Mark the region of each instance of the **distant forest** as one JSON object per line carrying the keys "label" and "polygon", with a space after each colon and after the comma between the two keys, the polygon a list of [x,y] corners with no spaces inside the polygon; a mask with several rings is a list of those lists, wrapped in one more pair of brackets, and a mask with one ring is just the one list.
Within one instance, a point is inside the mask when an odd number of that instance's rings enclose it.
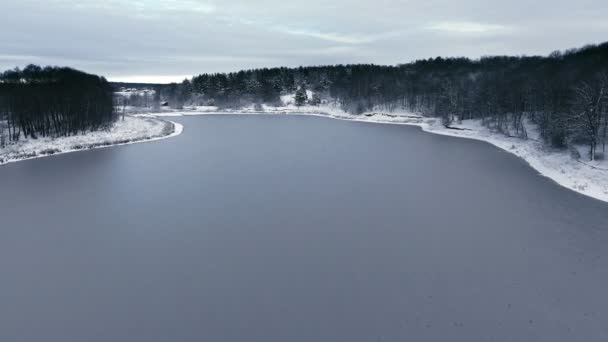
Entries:
{"label": "distant forest", "polygon": [[495,56],[476,59],[438,57],[395,66],[363,65],[346,65],[248,70],[232,73],[203,74],[178,84],[165,85],[160,90],[162,100],[178,108],[184,104],[199,105],[216,105],[222,107],[238,107],[254,104],[279,104],[281,94],[302,93],[305,88],[317,94],[311,100],[303,96],[297,97],[299,104],[305,101],[313,105],[330,102],[353,114],[375,111],[407,110],[430,116],[441,117],[446,126],[454,120],[483,119],[485,124],[499,130],[526,138],[523,118],[528,118],[538,126],[544,140],[551,146],[565,148],[570,142],[587,143],[591,159],[601,150],[605,150],[608,127],[608,42],[550,54],[546,56]]}
{"label": "distant forest", "polygon": [[[3,146],[7,139],[11,141],[18,140],[22,137],[68,136],[95,130],[109,126],[116,118],[116,113],[113,96],[113,89],[110,83],[103,78],[68,68],[52,67],[43,68],[35,65],[30,65],[25,68],[6,71],[0,74],[0,142]],[[7,130],[9,135],[4,135]]]}

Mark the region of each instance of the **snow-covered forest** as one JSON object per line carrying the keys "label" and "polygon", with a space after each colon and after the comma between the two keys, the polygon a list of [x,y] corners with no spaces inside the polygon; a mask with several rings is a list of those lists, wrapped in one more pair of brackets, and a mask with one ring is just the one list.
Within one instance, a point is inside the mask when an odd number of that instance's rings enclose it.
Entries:
{"label": "snow-covered forest", "polygon": [[105,78],[84,73],[70,68],[50,67],[43,68],[35,65],[30,65],[23,69],[16,68],[0,74],[0,165],[10,162],[87,149],[161,139],[181,133],[181,125],[163,120],[148,118],[123,117],[119,121],[113,87]]}
{"label": "snow-covered forest", "polygon": [[[588,158],[595,159],[605,152],[608,130],[608,42],[550,54],[546,56],[506,56],[484,57],[474,60],[466,58],[432,58],[395,66],[363,65],[345,65],[247,70],[231,73],[202,74],[178,84],[158,86],[157,101],[166,101],[176,109],[185,105],[214,106],[225,109],[259,105],[280,105],[282,95],[295,93],[296,105],[314,105],[333,104],[350,113],[408,111],[428,116],[441,117],[446,126],[457,120],[480,119],[492,129],[525,138],[527,133],[524,123],[526,119],[537,125],[544,142],[551,147],[566,148],[574,144],[587,144]],[[134,104],[142,99],[132,95],[131,100]]]}

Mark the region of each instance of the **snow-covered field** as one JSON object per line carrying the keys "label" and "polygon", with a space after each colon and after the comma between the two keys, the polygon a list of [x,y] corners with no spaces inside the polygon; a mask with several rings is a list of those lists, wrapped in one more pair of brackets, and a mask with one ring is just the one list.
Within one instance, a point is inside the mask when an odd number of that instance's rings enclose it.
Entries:
{"label": "snow-covered field", "polygon": [[151,96],[155,95],[156,91],[152,89],[143,89],[125,88],[121,88],[120,91],[115,92],[116,95],[125,97],[129,97],[133,95],[140,96]]}
{"label": "snow-covered field", "polygon": [[124,120],[119,119],[109,130],[92,132],[82,135],[54,138],[24,139],[15,143],[11,143],[0,149],[0,165],[23,160],[44,157],[57,154],[89,149],[136,143],[167,138],[181,134],[183,128],[180,124],[151,117],[139,117],[125,116]]}
{"label": "snow-covered field", "polygon": [[177,111],[167,111],[159,113],[146,114],[142,116],[177,116],[243,114],[307,115],[327,117],[336,119],[386,124],[400,124],[420,126],[425,132],[484,141],[490,143],[523,159],[541,174],[553,180],[561,185],[584,195],[608,202],[608,161],[598,161],[592,162],[586,161],[584,157],[580,160],[573,158],[569,151],[550,151],[537,138],[537,134],[531,124],[527,127],[529,139],[524,140],[516,137],[510,137],[498,132],[493,131],[482,124],[480,120],[468,120],[458,124],[454,124],[449,128],[444,127],[440,119],[423,117],[416,114],[405,112],[373,112],[356,115],[349,114],[334,106],[307,106],[297,107],[285,97],[286,105],[281,107],[262,106],[262,110],[257,110],[253,107],[236,110],[219,110],[215,107],[193,107]]}

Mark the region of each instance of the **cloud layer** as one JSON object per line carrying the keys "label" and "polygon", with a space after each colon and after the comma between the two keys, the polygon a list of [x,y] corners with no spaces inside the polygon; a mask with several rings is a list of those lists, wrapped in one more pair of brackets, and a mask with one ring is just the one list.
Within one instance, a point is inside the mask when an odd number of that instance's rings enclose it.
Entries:
{"label": "cloud layer", "polygon": [[0,13],[4,14],[0,27],[0,68],[5,69],[30,63],[68,65],[106,76],[114,80],[176,81],[186,76],[206,72],[230,71],[258,67],[354,63],[396,64],[438,55],[477,57],[490,54],[538,54],[608,40],[608,2],[601,0],[581,0],[576,3],[564,0],[514,1],[449,0],[348,0],[291,2],[272,0],[9,0],[0,2]]}

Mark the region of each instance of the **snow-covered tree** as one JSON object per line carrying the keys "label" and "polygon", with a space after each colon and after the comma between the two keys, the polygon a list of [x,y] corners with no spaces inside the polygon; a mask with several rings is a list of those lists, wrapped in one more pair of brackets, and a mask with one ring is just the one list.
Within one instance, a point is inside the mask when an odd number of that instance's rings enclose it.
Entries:
{"label": "snow-covered tree", "polygon": [[602,79],[598,82],[591,83],[587,82],[581,82],[574,90],[575,95],[574,102],[572,109],[572,122],[575,129],[583,135],[589,146],[589,153],[591,161],[595,159],[598,141],[600,140],[600,130],[604,116],[603,110],[605,102],[608,100],[608,86]]}
{"label": "snow-covered tree", "polygon": [[314,92],[316,93],[313,93],[311,99],[309,100],[309,104],[313,106],[319,106],[321,103],[321,98],[318,92]]}
{"label": "snow-covered tree", "polygon": [[302,86],[296,91],[295,96],[295,105],[299,107],[305,105],[308,99],[308,97],[307,92],[305,87]]}

